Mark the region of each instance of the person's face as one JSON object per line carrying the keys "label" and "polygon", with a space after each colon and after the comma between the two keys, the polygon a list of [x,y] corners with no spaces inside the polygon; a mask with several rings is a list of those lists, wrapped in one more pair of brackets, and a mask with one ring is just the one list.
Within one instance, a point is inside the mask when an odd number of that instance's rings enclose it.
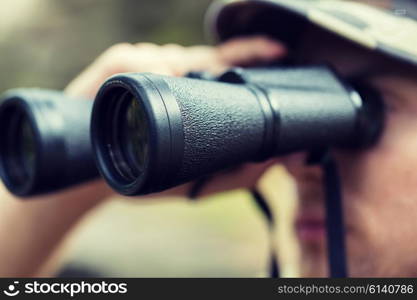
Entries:
{"label": "person's face", "polygon": [[[393,72],[380,72],[366,78],[382,95],[386,108],[386,124],[381,138],[374,148],[363,151],[347,151],[335,150],[334,154],[340,169],[343,193],[349,276],[417,276],[417,97],[417,71],[412,70],[404,71],[393,67]],[[295,224],[302,251],[303,276],[328,276],[327,256],[324,221],[324,202],[320,167],[305,166],[305,154],[297,154],[287,159],[288,170],[296,180],[300,201],[299,213]],[[305,62],[328,62],[343,76],[349,76],[386,65],[388,60],[326,34],[318,36],[311,32],[305,40],[305,53],[313,53]],[[315,42],[319,38],[321,43]]]}

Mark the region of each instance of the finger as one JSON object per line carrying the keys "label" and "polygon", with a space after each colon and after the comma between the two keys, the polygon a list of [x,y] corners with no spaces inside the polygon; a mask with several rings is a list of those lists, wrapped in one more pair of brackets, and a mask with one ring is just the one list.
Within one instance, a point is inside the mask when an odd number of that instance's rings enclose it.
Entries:
{"label": "finger", "polygon": [[190,64],[189,48],[184,47],[176,44],[167,44],[160,47],[160,54],[158,58],[159,63],[163,64],[167,66],[171,69],[175,76],[183,76],[191,70],[192,61]]}
{"label": "finger", "polygon": [[[197,197],[203,197],[215,194],[221,192],[244,188],[252,188],[256,186],[260,178],[270,167],[279,163],[275,158],[262,163],[250,163],[244,164],[236,168],[222,171],[217,173],[206,182],[199,191]],[[195,182],[193,181],[164,191],[146,196],[150,198],[161,198],[184,197],[188,197]]]}
{"label": "finger", "polygon": [[255,37],[248,37],[235,39],[225,43],[217,48],[218,59],[226,65],[248,65],[263,62],[269,62],[283,57],[288,53],[285,45],[277,41],[261,36],[257,36]]}
{"label": "finger", "polygon": [[128,44],[118,44],[111,47],[107,50],[98,58],[83,72],[74,80],[69,84],[65,90],[66,93],[73,96],[93,98],[101,85],[107,78],[117,73],[132,72],[151,72],[166,75],[174,75],[174,71],[166,64],[162,63],[156,59],[160,57],[157,46],[145,45],[142,44],[141,46]]}
{"label": "finger", "polygon": [[283,44],[261,36],[250,37],[234,39],[223,44],[217,47],[203,46],[195,46],[187,48],[186,58],[183,62],[182,66],[186,68],[187,71],[205,70],[216,74],[220,73],[233,66],[243,66],[272,61],[284,57],[287,52],[286,48]]}
{"label": "finger", "polygon": [[139,49],[144,49],[151,51],[158,51],[160,47],[159,45],[152,43],[142,42],[137,43],[133,44],[133,46]]}
{"label": "finger", "polygon": [[249,189],[255,187],[260,178],[265,172],[268,168],[277,163],[273,160],[262,163],[248,163],[241,166],[235,169],[231,170],[226,170],[218,173],[207,181],[198,192],[198,197],[203,197],[222,192],[236,189],[240,189],[244,188]]}

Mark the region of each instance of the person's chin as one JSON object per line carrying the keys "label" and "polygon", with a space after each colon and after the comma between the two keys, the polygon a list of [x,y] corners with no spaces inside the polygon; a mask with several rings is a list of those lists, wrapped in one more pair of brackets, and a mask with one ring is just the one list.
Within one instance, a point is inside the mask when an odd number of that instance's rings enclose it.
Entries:
{"label": "person's chin", "polygon": [[300,244],[302,260],[301,262],[302,266],[302,277],[322,277],[326,276],[326,231],[324,214],[318,208],[317,210],[301,209],[295,221],[295,232]]}
{"label": "person's chin", "polygon": [[[319,207],[315,207],[316,209],[312,207],[300,209],[295,222],[295,230],[301,249],[301,257],[302,277],[328,277],[328,268],[327,234],[324,212]],[[349,224],[345,224],[345,234],[346,244],[348,239],[350,239],[349,243],[352,244],[352,240],[353,229]]]}

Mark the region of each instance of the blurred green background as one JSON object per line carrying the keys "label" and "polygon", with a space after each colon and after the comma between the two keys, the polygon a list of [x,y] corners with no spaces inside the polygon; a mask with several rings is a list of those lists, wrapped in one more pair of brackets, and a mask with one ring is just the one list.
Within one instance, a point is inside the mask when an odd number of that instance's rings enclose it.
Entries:
{"label": "blurred green background", "polygon": [[179,43],[185,45],[204,43],[203,24],[203,17],[210,0],[199,0],[195,1],[183,0],[69,0],[1,0],[2,8],[0,12],[0,92],[12,87],[33,86],[61,89],[98,55],[111,45],[120,42],[152,42],[160,44],[171,43]]}
{"label": "blurred green background", "polygon": [[[66,274],[86,275],[80,271],[102,276],[203,277],[254,277],[267,275],[269,243],[267,225],[246,191],[237,191],[215,196],[200,202],[191,202],[184,199],[157,201],[113,199],[90,214],[71,235],[60,258]],[[116,0],[2,0],[0,14],[0,92],[13,87],[35,87],[62,89],[96,57],[111,45],[120,42],[151,42],[159,44],[174,43],[189,45],[205,43],[203,28],[203,16],[211,0]],[[274,190],[292,190],[287,187],[278,188],[277,179],[285,175],[279,172],[270,179]],[[296,251],[286,243],[282,243],[293,255]],[[287,269],[287,274],[294,275],[294,270]],[[279,220],[286,221],[288,214]]]}

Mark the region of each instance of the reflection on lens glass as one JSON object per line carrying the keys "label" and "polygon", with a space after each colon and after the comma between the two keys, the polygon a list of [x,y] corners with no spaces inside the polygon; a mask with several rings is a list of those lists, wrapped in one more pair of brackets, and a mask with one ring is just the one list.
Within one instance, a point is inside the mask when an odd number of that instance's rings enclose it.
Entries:
{"label": "reflection on lens glass", "polygon": [[149,150],[149,127],[146,115],[144,110],[137,98],[133,97],[129,92],[124,92],[124,94],[115,96],[115,104],[109,112],[114,118],[111,124],[108,147],[110,156],[112,161],[112,165],[122,179],[131,182],[135,181],[144,171],[148,160]]}
{"label": "reflection on lens glass", "polygon": [[125,131],[123,145],[126,150],[127,160],[131,167],[136,177],[143,171],[145,163],[148,157],[148,128],[145,113],[136,98],[132,98],[127,108],[124,130]]}
{"label": "reflection on lens glass", "polygon": [[121,177],[129,181],[133,181],[137,179],[144,170],[148,157],[149,140],[148,133],[148,124],[144,109],[141,107],[140,102],[129,93],[125,93],[124,97],[120,99],[115,111],[116,123],[115,129],[112,135],[112,141],[110,146],[113,164]]}
{"label": "reflection on lens glass", "polygon": [[28,176],[33,173],[35,162],[36,154],[36,150],[34,133],[31,126],[29,122],[25,117],[21,122],[18,137],[20,139],[18,143],[18,148],[19,146],[18,152],[21,158],[21,162],[23,170],[22,171]]}

